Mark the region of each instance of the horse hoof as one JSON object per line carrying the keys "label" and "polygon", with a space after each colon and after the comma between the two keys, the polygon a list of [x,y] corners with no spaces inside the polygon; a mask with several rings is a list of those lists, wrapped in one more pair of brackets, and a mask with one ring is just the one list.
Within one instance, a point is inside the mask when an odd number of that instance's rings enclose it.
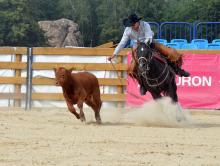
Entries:
{"label": "horse hoof", "polygon": [[176,118],[177,122],[181,122],[186,120],[186,119],[184,115],[182,116],[177,116]]}
{"label": "horse hoof", "polygon": [[100,119],[96,121],[97,124],[101,124],[102,123],[101,119]]}

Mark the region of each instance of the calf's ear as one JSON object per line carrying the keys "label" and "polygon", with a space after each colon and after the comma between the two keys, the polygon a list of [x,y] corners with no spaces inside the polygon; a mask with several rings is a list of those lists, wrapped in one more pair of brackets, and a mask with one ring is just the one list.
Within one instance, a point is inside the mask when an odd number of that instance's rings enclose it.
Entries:
{"label": "calf's ear", "polygon": [[71,71],[76,70],[76,68],[75,67],[71,67],[69,70],[69,72],[73,72]]}

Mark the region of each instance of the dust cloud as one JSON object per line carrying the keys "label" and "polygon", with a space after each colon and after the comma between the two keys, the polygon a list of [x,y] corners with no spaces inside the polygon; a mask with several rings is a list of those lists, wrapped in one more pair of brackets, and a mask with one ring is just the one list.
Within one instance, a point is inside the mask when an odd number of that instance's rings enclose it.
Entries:
{"label": "dust cloud", "polygon": [[[195,121],[191,116],[188,110],[183,110],[179,104],[173,104],[170,99],[171,98],[164,98],[156,101],[152,100],[146,103],[139,107],[115,108],[105,108],[101,110],[101,115],[103,124],[121,125],[126,124],[152,127],[150,126],[167,127],[182,127],[191,126],[196,123]],[[92,111],[89,111],[85,113],[88,124],[95,120]]]}

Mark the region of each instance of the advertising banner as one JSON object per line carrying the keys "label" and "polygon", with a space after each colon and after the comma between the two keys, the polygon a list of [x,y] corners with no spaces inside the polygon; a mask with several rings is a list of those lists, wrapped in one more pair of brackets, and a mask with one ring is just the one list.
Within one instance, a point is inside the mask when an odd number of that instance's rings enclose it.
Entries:
{"label": "advertising banner", "polygon": [[[183,69],[191,73],[190,77],[180,77],[176,76],[176,83],[178,88],[177,92],[180,104],[185,108],[195,108],[216,109],[220,109],[220,55],[208,54],[190,54],[186,53],[188,54],[184,54],[184,60]],[[128,76],[127,83],[127,87],[126,92],[127,90],[126,101],[127,105],[140,105],[147,101],[153,99],[148,91],[145,96],[140,96],[139,87],[136,81],[129,77]],[[131,60],[131,55],[128,55],[128,64]]]}

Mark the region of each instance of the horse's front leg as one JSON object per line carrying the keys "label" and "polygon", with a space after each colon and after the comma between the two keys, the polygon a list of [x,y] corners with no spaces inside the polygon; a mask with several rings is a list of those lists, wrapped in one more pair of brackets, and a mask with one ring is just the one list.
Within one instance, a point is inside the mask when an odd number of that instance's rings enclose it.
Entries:
{"label": "horse's front leg", "polygon": [[163,96],[159,93],[155,92],[150,92],[154,100],[161,98]]}
{"label": "horse's front leg", "polygon": [[72,102],[68,101],[66,101],[69,111],[75,115],[78,120],[80,117],[78,113],[76,111],[74,107]]}
{"label": "horse's front leg", "polygon": [[177,88],[175,80],[173,80],[169,87],[169,91],[167,95],[170,97],[171,97],[173,103],[176,104],[178,112],[177,110],[177,112],[176,117],[177,121],[185,120],[186,119],[184,114],[183,111],[183,110],[179,102],[178,103]]}
{"label": "horse's front leg", "polygon": [[173,81],[169,84],[169,87],[167,95],[168,96],[171,98],[173,103],[178,103],[177,88],[175,80],[171,80]]}

